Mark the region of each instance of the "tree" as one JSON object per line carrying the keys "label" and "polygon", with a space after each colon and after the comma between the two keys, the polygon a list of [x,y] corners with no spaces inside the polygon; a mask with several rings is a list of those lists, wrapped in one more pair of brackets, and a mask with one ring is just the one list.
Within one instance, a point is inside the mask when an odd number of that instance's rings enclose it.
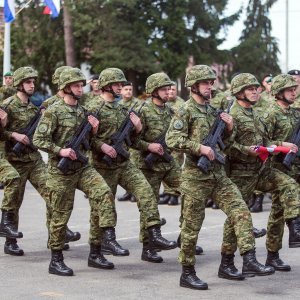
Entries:
{"label": "tree", "polygon": [[247,17],[244,23],[244,29],[238,46],[232,49],[233,73],[238,72],[248,72],[254,74],[260,80],[266,74],[272,73],[277,75],[280,71],[280,68],[278,64],[278,58],[279,50],[277,41],[271,34],[272,27],[271,22],[268,16],[269,11],[272,6],[277,0],[268,0],[264,1],[254,0],[249,0],[247,11]]}

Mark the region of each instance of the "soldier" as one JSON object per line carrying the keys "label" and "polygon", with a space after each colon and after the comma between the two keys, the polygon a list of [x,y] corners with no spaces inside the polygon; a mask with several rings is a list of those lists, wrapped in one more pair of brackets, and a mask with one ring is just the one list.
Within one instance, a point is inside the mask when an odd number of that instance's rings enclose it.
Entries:
{"label": "soldier", "polygon": [[[195,289],[207,289],[208,285],[196,276],[195,267],[195,246],[204,218],[205,202],[211,195],[220,208],[228,217],[225,228],[229,220],[234,230],[226,231],[224,227],[223,243],[221,249],[222,259],[218,275],[223,278],[235,280],[243,280],[245,276],[262,275],[269,275],[275,272],[272,267],[266,267],[256,261],[255,246],[255,241],[252,231],[253,226],[250,213],[236,185],[227,177],[223,166],[213,162],[215,158],[214,150],[208,146],[200,144],[206,137],[215,119],[215,109],[208,105],[211,94],[211,90],[216,76],[212,69],[205,65],[195,65],[186,73],[186,86],[191,88],[191,97],[186,103],[184,109],[180,110],[172,120],[165,140],[170,148],[186,152],[186,161],[182,174],[181,193],[184,200],[183,215],[183,221],[181,229],[181,249],[179,255],[179,261],[183,267],[179,286]],[[230,115],[224,112],[219,115],[226,125],[223,142],[227,143],[233,130],[233,121]],[[212,167],[206,175],[196,165],[200,155],[206,156],[212,163]],[[243,258],[243,274],[238,271],[234,265],[234,255],[237,245]]]}
{"label": "soldier", "polygon": [[[184,106],[185,101],[177,95],[177,87],[175,82],[172,82],[172,84],[169,89],[167,107],[168,105],[171,109],[171,113],[177,111],[183,104]],[[170,187],[163,181],[164,190],[164,194],[160,194],[160,198],[158,204],[178,205],[178,199],[176,190],[175,190]],[[174,159],[180,167],[183,166],[184,160],[184,154],[179,152],[173,152],[172,155]]]}
{"label": "soldier", "polygon": [[[20,176],[16,170],[9,163],[6,159],[0,157],[0,181],[5,183],[5,188],[4,192],[9,202],[13,202],[18,198],[19,194]],[[17,231],[16,225],[14,221],[14,212],[2,210],[2,215],[0,227],[0,236],[9,238],[14,239],[23,237],[22,233]],[[0,137],[2,139],[3,129],[7,124],[7,114],[4,110],[0,109]],[[10,249],[6,246],[4,249],[5,253]],[[16,244],[11,244],[10,248],[14,248]],[[17,251],[16,254],[20,256],[22,252]]]}
{"label": "soldier", "polygon": [[[230,178],[239,188],[245,201],[248,202],[255,189],[264,192],[277,193],[279,197],[272,197],[272,206],[268,221],[267,238],[266,244],[268,252],[266,265],[274,267],[277,271],[290,271],[290,266],[284,263],[279,257],[278,251],[281,249],[284,224],[284,220],[288,224],[290,237],[289,245],[293,246],[300,243],[300,232],[296,225],[299,220],[299,196],[298,185],[293,179],[282,172],[261,161],[258,157],[259,154],[255,150],[258,145],[281,145],[290,148],[293,153],[298,150],[295,145],[279,140],[268,140],[267,123],[264,119],[269,115],[266,111],[263,119],[252,108],[258,100],[258,95],[257,88],[259,84],[255,77],[251,74],[247,73],[242,73],[234,78],[231,83],[231,92],[237,99],[230,112],[234,119],[236,126],[235,131],[232,137],[233,142],[230,148],[229,154],[230,170]],[[224,231],[229,232],[235,230],[228,220]],[[278,213],[281,213],[280,218]]]}
{"label": "soldier", "polygon": [[[9,194],[4,193],[4,198],[2,204],[2,214],[10,213],[13,224],[17,230],[19,222],[19,211],[23,200],[27,179],[34,186],[46,202],[48,208],[48,191],[46,187],[46,167],[39,152],[33,147],[26,147],[25,151],[19,156],[13,152],[13,146],[18,142],[29,146],[31,142],[25,134],[19,133],[21,129],[26,127],[29,122],[38,112],[38,108],[31,103],[29,98],[34,93],[35,83],[38,75],[37,71],[30,67],[21,67],[15,71],[13,75],[14,79],[14,87],[17,89],[17,93],[3,102],[8,116],[8,122],[4,132],[6,156],[9,162],[16,170],[20,176],[20,184],[18,188],[19,192],[18,196],[12,199]],[[16,239],[7,236],[4,248],[4,252],[11,255],[23,255],[24,251],[18,247]]]}
{"label": "soldier", "polygon": [[0,103],[7,98],[15,94],[16,92],[16,90],[14,86],[13,85],[13,73],[11,72],[6,72],[4,75],[4,83],[2,87],[0,89]]}
{"label": "soldier", "polygon": [[300,110],[300,70],[294,69],[289,71],[288,70],[288,74],[293,76],[298,85],[296,89],[296,94],[297,94],[296,98],[294,102],[291,106],[292,107],[297,109]]}
{"label": "soldier", "polygon": [[[94,111],[104,102],[106,102],[101,111],[101,125],[96,136],[93,141],[92,148],[92,164],[95,168],[104,178],[115,196],[118,183],[129,192],[135,195],[140,213],[140,240],[143,244],[141,260],[159,263],[163,261],[162,257],[157,255],[155,249],[168,250],[173,249],[177,247],[176,242],[167,240],[161,236],[160,221],[156,198],[151,187],[140,170],[129,160],[117,154],[116,150],[111,146],[112,142],[111,139],[113,134],[118,130],[129,113],[115,100],[116,96],[120,94],[123,83],[127,81],[122,71],[117,68],[107,68],[100,73],[99,78],[98,85],[102,92],[101,97],[94,98],[92,103],[90,103],[89,110]],[[127,249],[112,247],[109,240],[116,234],[112,231],[104,235],[103,244],[105,251],[114,255],[130,255]],[[133,141],[137,138],[142,129],[142,125],[137,115],[132,112],[129,117],[134,127],[131,137]],[[110,166],[102,159],[106,155],[113,160]],[[124,141],[124,148],[127,148]]]}
{"label": "soldier", "polygon": [[[64,276],[72,276],[74,271],[65,265],[62,251],[65,239],[65,230],[73,208],[74,198],[76,188],[80,189],[88,196],[91,207],[91,219],[95,218],[93,231],[90,231],[90,251],[88,262],[89,267],[109,269],[114,268],[114,264],[107,261],[101,253],[101,240],[96,240],[116,225],[116,217],[113,196],[109,188],[101,176],[88,164],[86,165],[77,159],[77,153],[71,148],[66,148],[65,143],[70,140],[79,126],[86,117],[84,108],[78,102],[83,93],[83,87],[86,81],[85,77],[81,71],[76,68],[71,68],[63,71],[60,76],[59,85],[59,89],[64,91],[64,99],[52,105],[44,112],[33,138],[34,144],[42,150],[49,153],[47,186],[50,191],[51,214],[49,232],[49,239],[48,244],[51,251],[51,261],[49,267],[49,273]],[[59,161],[63,156],[73,161],[70,168],[65,175],[57,166]],[[96,134],[99,123],[95,117],[88,115],[88,121],[92,127],[92,133]],[[81,150],[84,156],[84,149],[80,149]],[[97,212],[97,217],[93,216]]]}
{"label": "soldier", "polygon": [[95,75],[97,74],[91,76],[89,82],[91,89],[91,91],[83,95],[82,99],[80,99],[81,105],[85,107],[86,106],[87,106],[92,99],[96,96],[101,95],[101,91],[98,87],[98,81],[99,75]]}

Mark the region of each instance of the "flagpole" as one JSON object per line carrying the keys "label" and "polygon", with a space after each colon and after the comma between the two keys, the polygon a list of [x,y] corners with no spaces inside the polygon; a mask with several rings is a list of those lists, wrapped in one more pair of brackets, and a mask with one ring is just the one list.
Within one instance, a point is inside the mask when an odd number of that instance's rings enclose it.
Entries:
{"label": "flagpole", "polygon": [[[7,72],[11,71],[11,22],[5,22],[4,41],[4,48],[3,67],[3,75]],[[30,0],[15,13],[15,16],[19,14],[22,10],[30,4],[33,0]],[[4,83],[4,79],[3,77],[3,81]]]}

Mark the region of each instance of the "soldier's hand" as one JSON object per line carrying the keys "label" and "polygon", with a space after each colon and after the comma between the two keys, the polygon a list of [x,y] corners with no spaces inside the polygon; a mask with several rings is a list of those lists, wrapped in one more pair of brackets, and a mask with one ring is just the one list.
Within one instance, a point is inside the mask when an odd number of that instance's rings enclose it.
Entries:
{"label": "soldier's hand", "polygon": [[211,147],[203,145],[201,145],[200,150],[200,155],[204,155],[211,161],[215,159],[215,155],[213,149]]}
{"label": "soldier's hand", "polygon": [[220,114],[220,118],[226,123],[226,126],[228,131],[232,131],[233,129],[233,120],[232,116],[227,113],[223,112]]}
{"label": "soldier's hand", "polygon": [[255,151],[255,150],[257,146],[258,145],[253,145],[249,147],[248,151],[248,155],[251,156],[255,157],[259,156],[259,153]]}
{"label": "soldier's hand", "polygon": [[4,127],[7,125],[8,117],[7,113],[3,110],[1,108],[0,110],[0,114],[1,126]]}
{"label": "soldier's hand", "polygon": [[291,152],[296,153],[298,152],[298,148],[297,145],[296,145],[292,143],[286,142],[282,142],[282,146],[289,148],[291,151]]}
{"label": "soldier's hand", "polygon": [[134,126],[137,133],[140,133],[142,130],[142,124],[140,118],[133,112],[131,112],[130,115],[130,119]]}
{"label": "soldier's hand", "polygon": [[150,143],[148,147],[148,149],[150,152],[158,154],[162,156],[164,154],[164,150],[161,144],[157,143]]}
{"label": "soldier's hand", "polygon": [[99,125],[99,120],[93,116],[91,115],[88,116],[88,121],[92,127],[92,133],[95,135],[97,133]]}
{"label": "soldier's hand", "polygon": [[70,160],[75,160],[77,159],[76,152],[71,148],[64,148],[66,149],[62,149],[59,151],[59,155],[62,157],[66,157],[72,159]]}
{"label": "soldier's hand", "polygon": [[26,145],[29,145],[30,144],[30,140],[29,139],[26,135],[17,133],[18,132],[13,132],[12,134],[12,138],[16,140],[16,141]]}
{"label": "soldier's hand", "polygon": [[117,157],[117,153],[115,149],[111,146],[107,144],[104,143],[101,147],[101,151],[107,155],[112,158],[116,158]]}

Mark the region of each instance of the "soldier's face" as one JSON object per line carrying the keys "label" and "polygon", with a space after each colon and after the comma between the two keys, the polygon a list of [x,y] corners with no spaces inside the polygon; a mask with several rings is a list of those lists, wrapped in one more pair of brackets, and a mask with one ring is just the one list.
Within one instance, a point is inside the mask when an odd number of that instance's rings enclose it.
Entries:
{"label": "soldier's face", "polygon": [[13,83],[13,77],[11,76],[6,76],[4,77],[5,83],[6,86],[11,86]]}
{"label": "soldier's face", "polygon": [[171,86],[169,90],[168,98],[169,100],[173,100],[175,99],[177,95],[177,91],[176,86]]}
{"label": "soldier's face", "polygon": [[204,81],[200,81],[198,85],[199,92],[206,98],[209,99],[211,96],[212,89],[214,82],[213,80],[202,80]]}
{"label": "soldier's face", "polygon": [[244,91],[244,94],[247,99],[249,99],[249,101],[253,102],[257,102],[259,97],[258,98],[259,93],[258,92],[258,88],[255,86],[249,86],[251,87],[247,87]]}
{"label": "soldier's face", "polygon": [[92,89],[92,91],[98,91],[99,90],[97,86],[98,86],[98,80],[92,80],[90,84],[90,85]]}
{"label": "soldier's face", "polygon": [[167,102],[168,101],[168,97],[170,88],[170,86],[166,86],[164,87],[158,88],[157,91],[158,96],[160,97],[163,102]]}
{"label": "soldier's face", "polygon": [[129,85],[122,87],[121,94],[122,98],[125,99],[130,99],[132,97],[133,93],[133,87]]}
{"label": "soldier's face", "polygon": [[291,88],[287,88],[283,91],[283,95],[286,100],[290,103],[293,104],[295,100],[297,95],[296,88],[297,87],[289,87]]}
{"label": "soldier's face", "polygon": [[121,82],[117,82],[119,83],[113,83],[111,86],[111,87],[115,94],[120,95],[121,93],[122,88],[123,86]]}
{"label": "soldier's face", "polygon": [[299,86],[300,84],[300,75],[293,75],[293,77],[297,82]]}
{"label": "soldier's face", "polygon": [[35,88],[35,79],[31,78],[32,79],[28,79],[23,82],[23,88],[27,95],[33,95]]}
{"label": "soldier's face", "polygon": [[75,96],[80,97],[83,95],[83,89],[84,85],[82,81],[78,82],[75,82],[70,84],[69,86],[71,90]]}

